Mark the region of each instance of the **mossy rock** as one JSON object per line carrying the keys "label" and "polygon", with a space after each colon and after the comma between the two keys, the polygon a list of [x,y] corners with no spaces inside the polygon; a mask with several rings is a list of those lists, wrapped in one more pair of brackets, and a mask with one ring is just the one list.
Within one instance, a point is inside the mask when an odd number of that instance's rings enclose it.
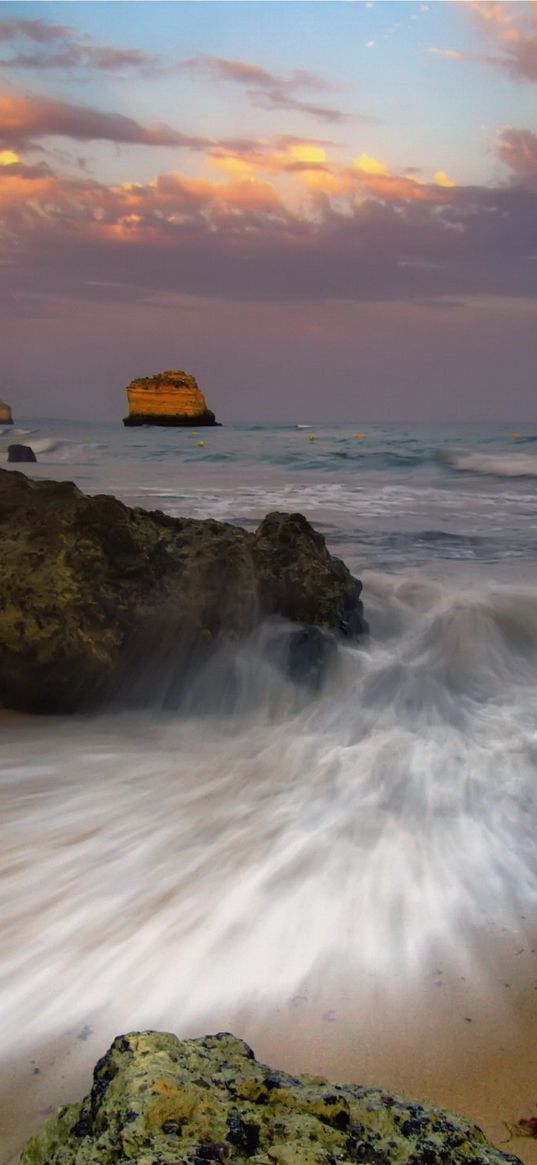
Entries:
{"label": "mossy rock", "polygon": [[173,688],[184,681],[192,667],[223,642],[247,636],[266,616],[277,616],[351,638],[367,632],[360,596],[361,585],[341,562],[329,554],[323,539],[300,514],[270,514],[254,535],[228,523],[182,519],[126,506],[112,496],[85,496],[73,483],[31,480],[18,471],[0,470],[0,705],[21,711],[66,712],[98,706],[112,693],[125,692],[133,676],[151,671],[151,685]]}
{"label": "mossy rock", "polygon": [[265,1165],[430,1165],[521,1165],[517,1158],[495,1149],[472,1122],[438,1109],[358,1085],[334,1085],[321,1078],[307,1075],[295,1077],[258,1063],[248,1045],[227,1032],[182,1042],[169,1033],[143,1032],[117,1037],[106,1055],[96,1065],[91,1093],[80,1103],[61,1108],[23,1149],[19,1165],[205,1165],[209,1162]]}

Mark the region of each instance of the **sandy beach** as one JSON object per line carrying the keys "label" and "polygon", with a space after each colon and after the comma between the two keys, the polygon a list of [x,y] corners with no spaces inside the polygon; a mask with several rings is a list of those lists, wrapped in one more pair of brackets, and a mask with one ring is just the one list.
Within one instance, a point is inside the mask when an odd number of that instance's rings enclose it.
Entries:
{"label": "sandy beach", "polygon": [[[451,966],[441,960],[417,981],[414,990],[398,988],[397,975],[362,986],[338,983],[337,976],[316,977],[283,1005],[266,1011],[258,1004],[221,1017],[216,1009],[206,1016],[206,1024],[174,1029],[185,1038],[228,1028],[248,1041],[260,1060],[289,1071],[323,1075],[335,1082],[361,1082],[445,1108],[471,1118],[497,1147],[520,1158],[527,1165],[537,1165],[537,1140],[517,1132],[518,1120],[537,1115],[537,935],[521,935],[501,926],[480,939],[484,973],[480,984],[470,967]],[[1,1165],[15,1165],[20,1147],[57,1105],[79,1099],[90,1087],[92,1067],[115,1034],[103,1015],[53,1041],[33,1047],[28,1038],[19,1059],[3,1067],[1,1084],[2,1144]]]}

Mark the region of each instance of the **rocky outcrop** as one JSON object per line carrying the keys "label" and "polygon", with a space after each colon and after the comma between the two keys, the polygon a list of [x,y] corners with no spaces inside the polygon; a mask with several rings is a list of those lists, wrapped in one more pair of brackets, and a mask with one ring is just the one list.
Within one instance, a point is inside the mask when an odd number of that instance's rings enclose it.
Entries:
{"label": "rocky outcrop", "polygon": [[142,1032],[118,1037],[95,1067],[92,1092],[80,1103],[63,1107],[24,1148],[18,1165],[108,1165],[112,1162],[129,1162],[133,1165],[205,1165],[210,1162],[262,1165],[350,1165],[357,1162],[384,1165],[520,1165],[518,1158],[495,1149],[469,1120],[376,1089],[355,1085],[334,1085],[314,1075],[292,1076],[258,1062],[248,1045],[227,1033],[182,1041],[168,1033]]}
{"label": "rocky outcrop", "polygon": [[21,444],[10,444],[7,449],[9,463],[28,463],[38,461],[32,447]]}
{"label": "rocky outcrop", "polygon": [[0,470],[0,704],[13,709],[52,712],[89,708],[119,693],[124,701],[136,699],[134,677],[150,674],[156,700],[178,703],[185,677],[220,645],[248,635],[265,616],[280,616],[306,626],[306,636],[289,644],[289,668],[294,674],[301,660],[310,660],[313,673],[329,653],[322,649],[315,629],[352,638],[367,632],[360,596],[362,587],[341,561],[329,554],[323,539],[300,514],[269,514],[254,534],[225,523],[174,518],[161,513],[128,508],[112,496],[86,497],[72,482],[32,481],[16,470]]}
{"label": "rocky outcrop", "polygon": [[5,403],[0,401],[0,425],[13,424],[13,421],[11,407]]}
{"label": "rocky outcrop", "polygon": [[217,424],[214,413],[208,409],[206,401],[194,377],[181,370],[168,370],[146,378],[139,378],[132,381],[127,388],[129,411],[128,416],[124,418],[124,425],[205,426],[213,426]]}

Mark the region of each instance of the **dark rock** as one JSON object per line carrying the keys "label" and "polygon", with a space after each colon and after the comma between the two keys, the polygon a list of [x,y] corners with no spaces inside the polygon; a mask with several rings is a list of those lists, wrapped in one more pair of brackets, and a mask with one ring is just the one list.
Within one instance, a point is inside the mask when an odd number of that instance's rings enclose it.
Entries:
{"label": "dark rock", "polygon": [[360,599],[362,584],[352,576],[342,561],[330,555],[323,536],[315,530],[301,514],[274,512],[266,516],[254,535],[253,553],[261,602],[269,604],[273,610],[293,620],[331,630],[337,630],[345,636],[354,637],[368,632],[369,628],[363,616],[363,606]]}
{"label": "dark rock", "polygon": [[260,1132],[260,1126],[257,1122],[250,1120],[245,1120],[236,1109],[232,1109],[227,1120],[227,1140],[230,1144],[243,1150],[245,1155],[249,1157],[253,1155],[259,1146]]}
{"label": "dark rock", "polygon": [[337,654],[337,641],[334,634],[310,625],[297,627],[283,620],[265,629],[265,634],[260,646],[263,655],[280,671],[297,683],[314,691],[318,689],[326,675],[329,664],[334,660]]}
{"label": "dark rock", "polygon": [[334,636],[315,627],[307,626],[293,631],[289,636],[287,670],[291,678],[304,683],[315,689],[319,687],[325,674],[328,663],[334,659],[337,649],[337,645]]}
{"label": "dark rock", "polygon": [[0,703],[14,709],[42,712],[63,712],[94,707],[120,692],[124,701],[139,701],[150,687],[154,701],[179,700],[190,675],[221,646],[247,636],[268,616],[282,616],[305,627],[286,643],[286,664],[293,677],[305,676],[314,687],[334,648],[333,635],[356,637],[367,632],[360,596],[362,587],[339,559],[331,557],[321,537],[300,514],[269,513],[254,535],[225,523],[174,518],[161,513],[128,508],[112,496],[84,496],[72,482],[34,481],[15,471],[0,470],[0,533],[3,551],[0,562]]}
{"label": "dark rock", "polygon": [[196,429],[202,427],[221,427],[220,423],[216,421],[214,412],[208,409],[204,413],[198,414],[194,417],[188,416],[181,416],[165,417],[159,414],[127,415],[123,420],[124,426],[129,427],[154,426]]}
{"label": "dark rock", "polygon": [[10,444],[7,449],[8,455],[8,462],[30,463],[38,461],[32,447],[21,444]]}
{"label": "dark rock", "polygon": [[[335,1086],[317,1076],[294,1077],[271,1069],[251,1058],[244,1043],[229,1034],[182,1041],[165,1032],[129,1033],[128,1045],[118,1038],[101,1062],[114,1072],[107,1092],[99,1094],[92,1120],[88,1120],[88,1100],[61,1108],[23,1148],[19,1165],[105,1165],[127,1161],[135,1165],[207,1165],[207,1161],[244,1165],[252,1161],[276,1165],[350,1165],[359,1161],[372,1165],[522,1165],[518,1159],[493,1147],[471,1121],[436,1108],[415,1105],[401,1097],[392,1097],[388,1107],[383,1090],[355,1085]],[[252,1100],[267,1080],[276,1079],[279,1086],[268,1091],[266,1103],[261,1107]],[[405,1131],[412,1113],[419,1114],[419,1123]]]}

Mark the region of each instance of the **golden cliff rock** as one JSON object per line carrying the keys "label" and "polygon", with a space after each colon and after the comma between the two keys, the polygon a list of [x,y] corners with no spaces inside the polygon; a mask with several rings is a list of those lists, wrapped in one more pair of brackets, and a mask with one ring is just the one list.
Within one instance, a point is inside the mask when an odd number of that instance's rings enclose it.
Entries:
{"label": "golden cliff rock", "polygon": [[127,387],[129,412],[123,423],[127,425],[204,426],[217,424],[214,414],[207,406],[206,400],[194,377],[181,370],[168,370],[150,377],[134,379]]}
{"label": "golden cliff rock", "polygon": [[12,414],[10,406],[1,401],[0,402],[0,424],[12,424],[13,422]]}

